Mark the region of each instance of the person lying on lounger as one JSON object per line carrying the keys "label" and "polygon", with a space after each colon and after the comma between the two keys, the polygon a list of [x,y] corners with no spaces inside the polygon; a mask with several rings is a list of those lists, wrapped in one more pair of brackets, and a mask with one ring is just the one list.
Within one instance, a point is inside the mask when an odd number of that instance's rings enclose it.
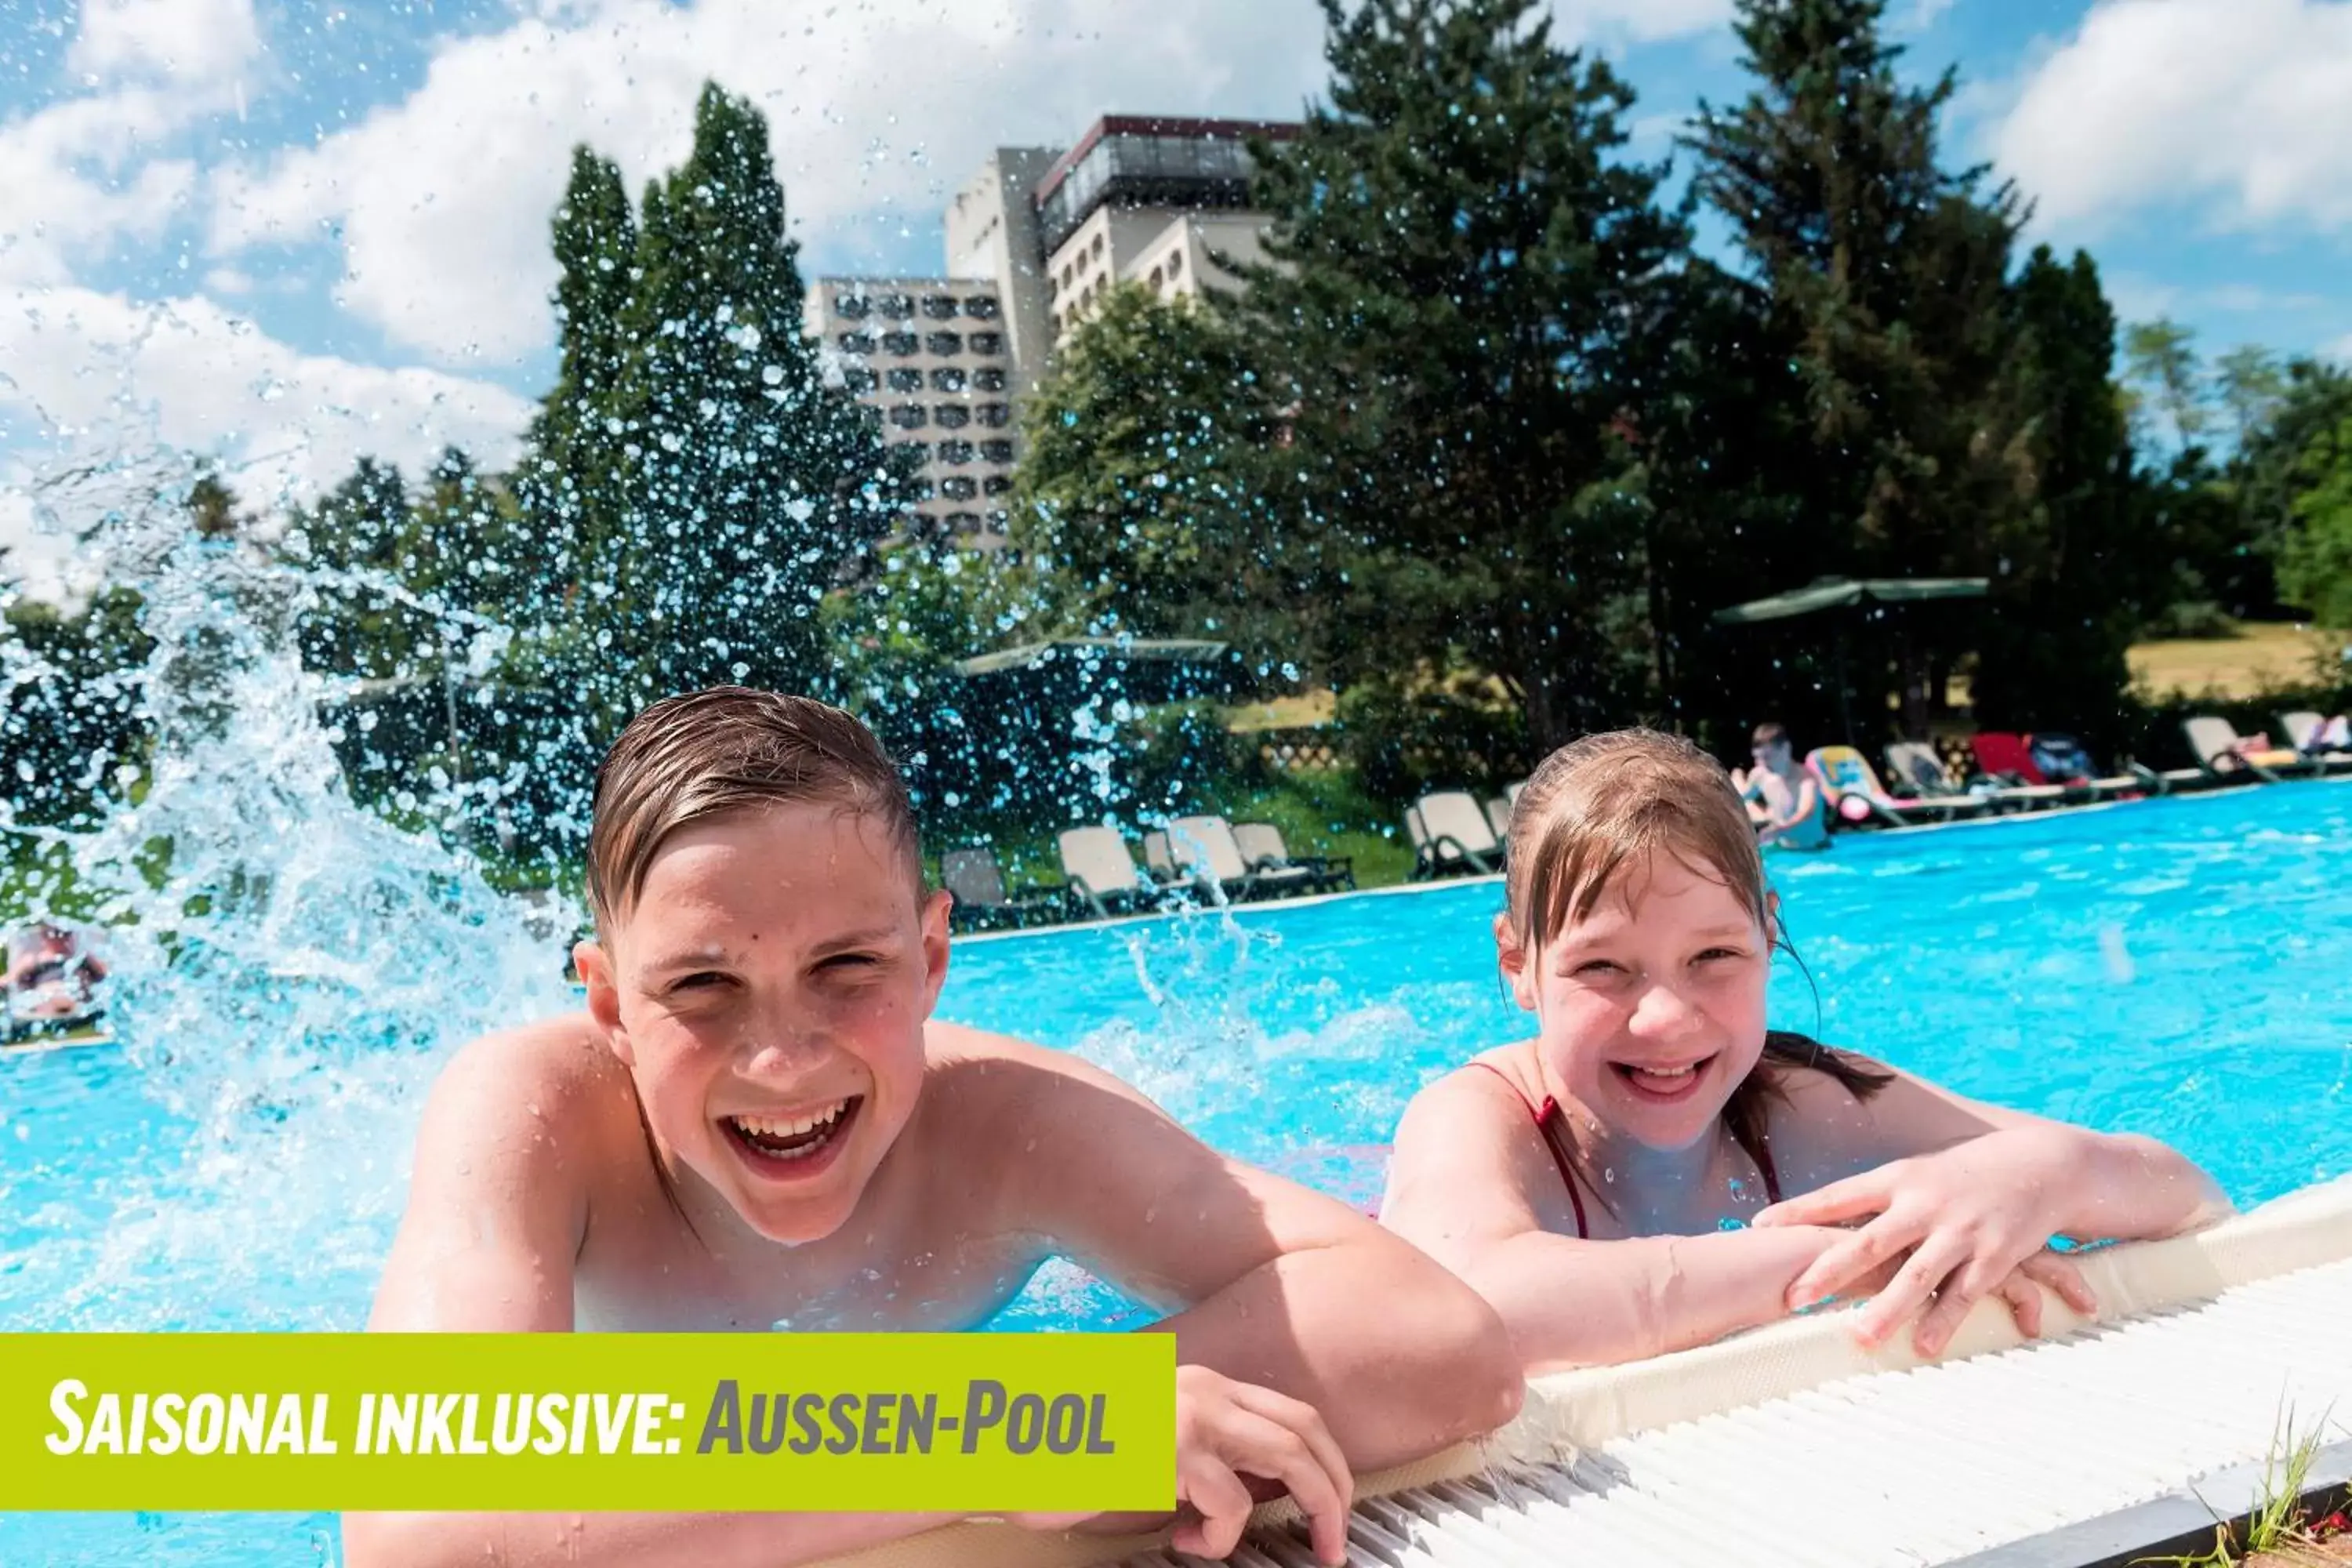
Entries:
{"label": "person lying on lounger", "polygon": [[110,970],[80,933],[50,921],[32,922],[9,942],[7,972],[8,1014],[17,1024],[62,1028],[94,1021],[103,1014],[99,994]]}
{"label": "person lying on lounger", "polygon": [[[369,1327],[386,1331],[965,1330],[988,1322],[1049,1256],[1068,1257],[1161,1311],[1177,1342],[1177,1544],[1213,1556],[1231,1552],[1259,1490],[1286,1490],[1306,1512],[1321,1557],[1341,1555],[1353,1470],[1402,1463],[1501,1425],[1524,1392],[1500,1320],[1475,1292],[1413,1247],[1335,1200],[1216,1153],[1123,1082],[1070,1055],[932,1019],[950,959],[949,895],[926,889],[907,786],[875,737],[851,716],[808,699],[722,688],[657,703],[629,723],[599,769],[587,862],[595,937],[577,947],[586,1009],[466,1046],[445,1068],[422,1118],[412,1187]],[[346,1560],[356,1568],[471,1563],[789,1564],[887,1541],[944,1521],[913,1514],[523,1515],[348,1515]]]}
{"label": "person lying on lounger", "polygon": [[1739,797],[1716,762],[1681,739],[1639,731],[1589,737],[1553,754],[1528,783],[1513,823],[1506,909],[1493,922],[1501,970],[1517,1001],[1537,1017],[1535,1037],[1489,1052],[1418,1093],[1399,1125],[1381,1220],[1463,1275],[1498,1308],[1529,1372],[1637,1359],[1708,1342],[1834,1298],[1873,1297],[1853,1325],[1873,1344],[1910,1322],[1919,1353],[1938,1354],[1976,1300],[1998,1295],[2027,1334],[2040,1331],[2045,1285],[2084,1314],[2097,1304],[2051,1240],[2155,1238],[2206,1225],[2231,1212],[2212,1180],[2157,1140],[2100,1133],[1972,1101],[1869,1059],[1766,1026],[1770,952],[1785,940]]}
{"label": "person lying on lounger", "polygon": [[2303,735],[2292,738],[2297,750],[2307,757],[2326,752],[2352,751],[2352,718],[2340,714],[2330,718],[2322,719]]}

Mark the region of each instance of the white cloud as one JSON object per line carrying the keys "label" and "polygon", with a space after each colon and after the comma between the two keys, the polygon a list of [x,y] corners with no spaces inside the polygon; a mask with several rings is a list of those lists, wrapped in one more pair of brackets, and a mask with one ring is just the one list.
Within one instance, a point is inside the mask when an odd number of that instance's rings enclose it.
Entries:
{"label": "white cloud", "polygon": [[0,432],[31,437],[18,451],[138,460],[158,451],[216,458],[248,501],[261,507],[312,493],[341,478],[362,453],[373,454],[415,472],[448,443],[465,447],[494,468],[511,462],[532,405],[505,389],[433,369],[376,367],[296,351],[208,300],[193,297],[149,306],[87,289],[0,290]]}
{"label": "white cloud", "polygon": [[[707,77],[754,100],[767,115],[796,234],[832,241],[823,263],[856,265],[839,242],[877,221],[928,231],[946,199],[995,145],[1062,144],[1103,111],[1293,115],[1322,82],[1321,19],[1312,5],[1233,0],[1149,6],[1124,0],[886,0],[854,7],[777,6],[769,0],[703,0],[688,10],[656,0],[587,0],[442,47],[417,91],[320,143],[220,179],[214,246],[225,258],[340,227],[347,268],[338,299],[398,342],[445,362],[514,363],[550,342],[548,220],[561,195],[571,146],[584,140],[618,161],[632,189],[686,155],[694,95]],[[1652,38],[1719,25],[1728,0],[1559,0],[1561,36]]]}
{"label": "white cloud", "polygon": [[2336,0],[2101,0],[2072,37],[2032,67],[2013,109],[1991,136],[1995,159],[2036,199],[2042,224],[2088,229],[2135,209],[2193,199],[2210,205],[2215,222],[2237,229],[2295,220],[2326,229],[2352,226],[2352,6]]}
{"label": "white cloud", "polygon": [[83,0],[79,30],[67,59],[74,71],[102,78],[121,76],[173,77],[194,83],[237,71],[259,54],[261,43],[251,0]]}
{"label": "white cloud", "polygon": [[196,189],[196,164],[190,157],[167,155],[166,149],[196,121],[240,103],[245,73],[259,55],[260,44],[250,0],[88,0],[67,60],[85,89],[0,127],[0,283],[61,283],[72,279],[77,264],[121,242],[152,242],[184,208]]}
{"label": "white cloud", "polygon": [[2352,332],[2347,334],[2323,352],[2347,368],[2352,370]]}

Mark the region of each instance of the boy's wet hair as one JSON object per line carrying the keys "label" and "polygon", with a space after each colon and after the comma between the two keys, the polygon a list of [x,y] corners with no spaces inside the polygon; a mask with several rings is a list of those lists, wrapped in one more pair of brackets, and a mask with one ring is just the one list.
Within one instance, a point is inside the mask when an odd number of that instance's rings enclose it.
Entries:
{"label": "boy's wet hair", "polygon": [[1758,747],[1777,743],[1785,744],[1790,741],[1789,731],[1783,725],[1777,722],[1764,722],[1758,725],[1752,734],[1751,744]]}
{"label": "boy's wet hair", "polygon": [[656,702],[631,720],[600,763],[595,783],[587,869],[587,895],[600,931],[606,931],[635,903],[656,853],[672,834],[689,824],[773,805],[829,804],[873,821],[904,854],[919,886],[921,879],[919,837],[907,786],[893,761],[872,732],[853,715],[813,699],[737,687],[719,687]]}
{"label": "boy's wet hair", "polygon": [[[1531,775],[1511,813],[1507,847],[1507,916],[1517,945],[1531,963],[1547,941],[1589,916],[1612,892],[1631,901],[1643,891],[1626,879],[1643,875],[1656,856],[1670,856],[1692,873],[1722,883],[1748,911],[1769,943],[1794,953],[1771,910],[1762,857],[1743,802],[1720,763],[1685,738],[1637,728],[1588,736],[1555,751]],[[1769,1033],[1760,1068],[1736,1089],[1724,1113],[1735,1136],[1753,1155],[1761,1145],[1765,1119],[1762,1097],[1779,1091],[1779,1068],[1803,1066],[1827,1073],[1861,1099],[1893,1081],[1890,1076],[1796,1034]]]}

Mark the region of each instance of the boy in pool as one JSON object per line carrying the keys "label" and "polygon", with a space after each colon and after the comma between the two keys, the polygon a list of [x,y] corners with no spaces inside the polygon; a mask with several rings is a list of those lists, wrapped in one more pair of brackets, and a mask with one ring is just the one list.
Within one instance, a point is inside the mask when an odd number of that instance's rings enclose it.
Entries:
{"label": "boy in pool", "polygon": [[[1171,1316],[1156,1326],[1177,1336],[1179,1544],[1211,1556],[1232,1551],[1258,1489],[1286,1489],[1308,1516],[1319,1555],[1341,1555],[1352,1468],[1395,1464],[1501,1425],[1522,1391],[1501,1322],[1475,1293],[1410,1246],[1338,1203],[1213,1152],[1125,1084],[1068,1055],[931,1020],[949,960],[948,896],[924,892],[908,793],[889,758],[855,718],[806,699],[724,688],[661,702],[633,720],[602,764],[596,784],[588,876],[597,936],[576,949],[587,1011],[474,1042],[449,1062],[424,1112],[412,1190],[370,1324],[377,1331],[963,1330],[996,1313],[1048,1256],[1068,1256]],[[943,1522],[937,1515],[350,1515],[344,1530],[353,1568],[444,1563],[789,1564],[897,1538]]]}
{"label": "boy in pool", "polygon": [[1417,1094],[1399,1126],[1381,1219],[1478,1287],[1502,1314],[1528,1371],[1625,1361],[1706,1342],[1834,1296],[1875,1294],[1854,1328],[1871,1344],[1914,1320],[1917,1352],[1938,1354],[1977,1300],[2000,1295],[2027,1334],[2039,1332],[2044,1285],[2084,1314],[2096,1309],[2082,1278],[2046,1245],[2053,1236],[2118,1240],[2169,1236],[2223,1217],[2230,1207],[2210,1179],[2170,1148],[2147,1137],[2106,1135],[1969,1100],[1904,1073],[1765,1026],[1770,950],[1785,943],[1740,797],[1714,761],[1679,738],[1631,731],[1580,740],[1547,759],[1523,791],[1510,823],[1506,910],[1494,922],[1501,969],[1518,1004],[1537,1016],[1536,1037],[1491,1051]]}
{"label": "boy in pool", "polygon": [[1828,803],[1819,782],[1810,771],[1796,763],[1788,731],[1779,723],[1763,723],[1753,731],[1751,753],[1757,767],[1732,779],[1748,805],[1759,843],[1782,849],[1814,850],[1829,847]]}

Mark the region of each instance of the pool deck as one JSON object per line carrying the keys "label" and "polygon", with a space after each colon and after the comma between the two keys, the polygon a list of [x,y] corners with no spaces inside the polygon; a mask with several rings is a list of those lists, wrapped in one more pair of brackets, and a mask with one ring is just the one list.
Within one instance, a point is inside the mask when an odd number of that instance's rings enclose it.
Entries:
{"label": "pool deck", "polygon": [[[1980,1302],[1942,1358],[1923,1363],[1903,1340],[1864,1352],[1836,1311],[1792,1319],[1708,1346],[1625,1366],[1587,1369],[1532,1380],[1524,1414],[1501,1435],[1360,1482],[1349,1531],[1351,1568],[1549,1568],[1551,1564],[1857,1565],[2118,1568],[2194,1532],[2199,1505],[2217,1519],[2242,1514],[2260,1499],[2268,1458],[2307,1438],[2326,1445],[2310,1482],[2326,1483],[2352,1468],[2352,1176],[2297,1193],[2198,1235],[2079,1254],[2105,1317],[2087,1323],[2052,1300],[2045,1340],[2022,1342],[2000,1302]],[[1043,1537],[1001,1526],[960,1525],[841,1560],[862,1568],[1069,1568],[1116,1561],[1129,1568],[1191,1568],[1199,1562],[1147,1541]],[[1312,1560],[1286,1501],[1262,1508],[1237,1568],[1309,1568]]]}

